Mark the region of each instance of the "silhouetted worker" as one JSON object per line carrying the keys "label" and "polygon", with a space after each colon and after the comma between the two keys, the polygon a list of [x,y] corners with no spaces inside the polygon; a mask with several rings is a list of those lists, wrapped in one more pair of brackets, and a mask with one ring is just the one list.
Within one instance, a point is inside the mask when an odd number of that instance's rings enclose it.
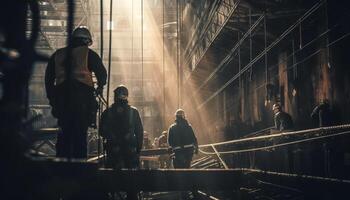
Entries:
{"label": "silhouetted worker", "polygon": [[[294,172],[294,156],[292,150],[288,145],[286,148],[279,148],[270,156],[274,158],[273,166],[275,171],[282,171],[291,173]],[[273,107],[274,116],[275,128],[280,131],[284,131],[293,130],[294,127],[292,118],[288,113],[284,112],[279,104],[274,104]],[[275,142],[280,143],[279,139],[274,139]]]}
{"label": "silhouetted worker", "polygon": [[292,118],[288,113],[284,112],[279,104],[274,104],[273,107],[274,116],[275,128],[280,131],[291,130],[294,128],[293,122]]}
{"label": "silhouetted worker", "polygon": [[175,154],[173,161],[174,168],[190,168],[193,155],[194,152],[198,154],[198,146],[197,139],[191,126],[185,118],[185,113],[183,109],[178,109],[175,114],[176,118],[175,123],[171,125],[168,131],[168,143],[170,147],[171,147]]}
{"label": "silhouetted worker", "polygon": [[[161,135],[159,136],[158,141],[158,148],[167,148],[169,147],[168,142],[168,135],[167,131],[163,131]],[[169,168],[170,166],[170,160],[169,155],[165,154],[167,155],[160,155],[159,158],[159,167],[162,168]]]}
{"label": "silhouetted worker", "polygon": [[[101,136],[107,140],[105,145],[107,156],[106,166],[116,169],[127,168],[132,169],[136,169],[140,167],[140,160],[139,162],[141,148],[143,143],[143,125],[138,111],[135,107],[128,105],[128,89],[123,85],[119,85],[114,91],[114,103],[107,109],[103,112],[101,117],[100,132]],[[133,200],[137,199],[137,193],[132,187],[127,193],[128,199]]]}
{"label": "silhouetted worker", "polygon": [[158,141],[158,147],[161,148],[167,148],[169,146],[168,143],[168,133],[167,131],[163,131],[161,135],[159,136]]}
{"label": "silhouetted worker", "polygon": [[144,131],[143,134],[143,149],[152,149],[152,146],[151,141],[149,137],[149,135],[147,131]]}
{"label": "silhouetted worker", "polygon": [[103,112],[101,117],[100,132],[102,136],[106,139],[107,166],[119,169],[122,168],[139,168],[139,157],[143,142],[143,127],[140,116],[138,111],[135,107],[128,105],[128,90],[125,86],[121,85],[114,90],[114,97],[115,103]]}
{"label": "silhouetted worker", "polygon": [[314,108],[311,114],[311,117],[315,123],[319,127],[324,127],[333,125],[332,115],[329,102],[327,99],[324,99],[321,103]]}
{"label": "silhouetted worker", "polygon": [[[58,49],[51,57],[46,68],[45,81],[46,91],[49,103],[52,107],[52,115],[58,119],[58,125],[62,128],[62,132],[58,134],[56,148],[56,154],[58,157],[87,158],[87,142],[86,140],[88,127],[96,121],[97,102],[94,95],[94,85],[92,75],[92,71],[96,75],[97,81],[97,93],[102,94],[103,87],[106,83],[106,70],[100,57],[92,50],[88,48],[92,43],[92,38],[88,29],[84,27],[77,27],[72,34],[72,44],[70,61],[66,63],[67,59],[68,47]],[[67,77],[66,66],[70,62],[70,77]]]}

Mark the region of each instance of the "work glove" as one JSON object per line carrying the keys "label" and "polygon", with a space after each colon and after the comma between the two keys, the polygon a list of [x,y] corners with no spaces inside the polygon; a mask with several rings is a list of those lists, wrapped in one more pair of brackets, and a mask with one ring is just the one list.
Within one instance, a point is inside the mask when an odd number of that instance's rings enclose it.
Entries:
{"label": "work glove", "polygon": [[96,94],[102,96],[103,94],[103,87],[102,86],[98,86],[96,89]]}

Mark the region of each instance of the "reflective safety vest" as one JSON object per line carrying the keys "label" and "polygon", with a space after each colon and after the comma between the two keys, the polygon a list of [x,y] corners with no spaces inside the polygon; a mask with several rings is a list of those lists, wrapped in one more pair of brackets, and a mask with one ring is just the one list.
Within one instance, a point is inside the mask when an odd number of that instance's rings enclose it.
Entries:
{"label": "reflective safety vest", "polygon": [[[86,46],[78,46],[80,47],[73,48],[72,51],[71,61],[72,69],[71,74],[72,72],[72,79],[74,79],[87,85],[93,87],[93,83],[92,74],[88,67],[88,56],[89,48]],[[57,51],[55,57],[55,69],[56,81],[56,85],[58,85],[64,82],[66,77],[65,72],[65,67],[66,67],[65,63],[67,51],[69,49],[65,48],[64,48]]]}

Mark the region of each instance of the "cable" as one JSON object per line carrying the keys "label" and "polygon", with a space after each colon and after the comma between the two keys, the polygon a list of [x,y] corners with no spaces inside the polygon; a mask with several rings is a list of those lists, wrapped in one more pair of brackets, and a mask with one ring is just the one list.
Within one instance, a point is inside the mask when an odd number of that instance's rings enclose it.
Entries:
{"label": "cable", "polygon": [[[256,151],[265,150],[273,148],[286,146],[296,144],[312,141],[332,137],[344,135],[350,133],[350,131],[345,131],[336,134],[321,136],[305,139],[303,139],[291,142],[282,143],[274,145],[256,148],[246,149],[240,150],[226,151],[222,152],[218,152],[216,153],[222,154],[233,154],[251,152]],[[199,149],[200,152],[207,155],[215,155],[217,154],[214,152],[209,152]]]}
{"label": "cable", "polygon": [[323,127],[319,128],[309,129],[304,130],[296,131],[285,132],[268,135],[259,136],[250,138],[246,138],[234,140],[227,141],[223,142],[208,144],[203,145],[199,145],[200,148],[209,147],[213,146],[211,145],[218,146],[230,144],[246,142],[251,141],[267,139],[285,136],[296,135],[305,133],[309,133],[323,131],[331,131],[337,129],[343,129],[350,128],[350,124],[346,124],[344,125],[333,126],[327,127]]}
{"label": "cable", "polygon": [[275,187],[278,188],[290,191],[298,193],[302,193],[303,192],[297,189],[286,186],[281,185],[268,182],[262,181],[258,179],[254,179],[260,184],[262,184]]}

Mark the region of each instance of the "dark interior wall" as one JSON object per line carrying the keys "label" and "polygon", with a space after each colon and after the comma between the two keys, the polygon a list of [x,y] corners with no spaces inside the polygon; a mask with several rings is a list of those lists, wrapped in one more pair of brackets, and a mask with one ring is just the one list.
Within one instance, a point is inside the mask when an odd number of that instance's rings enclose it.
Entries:
{"label": "dark interior wall", "polygon": [[[273,118],[272,105],[279,102],[285,110],[292,115],[297,130],[314,127],[310,115],[314,107],[324,99],[328,99],[331,104],[336,122],[341,124],[350,122],[349,112],[350,94],[350,71],[348,54],[350,40],[346,34],[350,32],[348,23],[343,19],[350,18],[342,6],[331,1],[322,7],[301,24],[301,28],[297,28],[275,47],[268,55],[268,80],[264,79],[266,74],[264,57],[252,66],[252,71],[249,70],[241,76],[241,84],[237,79],[228,87],[209,103],[205,106],[205,110],[211,114],[205,123],[210,124],[211,128],[207,129],[215,140],[222,140],[223,136],[227,139],[236,138],[253,131],[273,126]],[[216,91],[224,82],[218,86],[214,85],[211,91]],[[235,63],[228,67],[237,68]],[[223,112],[224,114],[217,114]]]}
{"label": "dark interior wall", "polygon": [[[265,88],[261,89],[257,89],[257,85],[263,84],[264,71],[262,66],[256,66],[253,70],[253,79],[244,76],[242,97],[240,118],[242,123],[251,127],[251,131],[258,128],[272,126],[271,120],[274,116],[270,110],[272,103],[279,102],[287,112],[291,114],[295,122],[297,129],[308,128],[313,126],[310,114],[315,106],[323,99],[328,99],[331,104],[336,122],[340,124],[349,122],[349,104],[350,84],[349,79],[350,75],[348,54],[349,50],[349,39],[346,34],[349,33],[349,25],[343,20],[347,15],[341,6],[333,2],[320,9],[315,16],[310,17],[311,19],[302,25],[302,35],[293,34],[282,42],[278,49],[277,59],[279,63],[270,63],[278,66],[278,71],[272,71],[269,75],[276,78],[275,82],[272,77],[270,83],[274,85],[276,92],[270,104],[262,104],[265,100],[266,92]],[[288,44],[291,40],[297,42],[303,39],[299,53],[295,53],[295,58],[290,56],[293,52],[292,46]],[[318,37],[316,42],[305,48],[302,46]],[[320,37],[321,34],[328,30],[327,28],[331,29],[330,34]],[[237,98],[237,96],[232,96],[232,98]]]}
{"label": "dark interior wall", "polygon": [[349,19],[350,17],[349,12],[350,8],[349,3],[350,2],[343,0],[335,2],[333,1],[329,1],[328,18],[330,26],[336,26],[336,31],[332,32],[329,36],[330,42],[334,42],[329,48],[330,52],[329,54],[330,58],[329,63],[331,74],[332,85],[331,94],[333,97],[333,102],[334,110],[338,113],[337,117],[339,121],[346,123],[350,122],[350,79],[350,61],[349,57],[350,43],[350,35],[349,37],[350,30]]}

